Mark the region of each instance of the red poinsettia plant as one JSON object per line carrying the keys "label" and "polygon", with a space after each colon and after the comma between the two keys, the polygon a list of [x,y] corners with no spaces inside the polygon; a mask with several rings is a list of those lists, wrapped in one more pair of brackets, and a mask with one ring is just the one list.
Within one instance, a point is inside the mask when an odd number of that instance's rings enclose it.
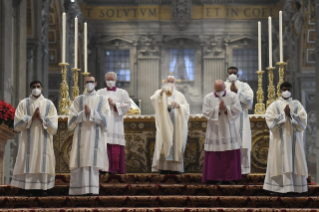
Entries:
{"label": "red poinsettia plant", "polygon": [[0,103],[0,124],[4,123],[6,125],[10,128],[13,128],[14,126],[14,118],[16,109],[10,104],[7,104],[3,99]]}

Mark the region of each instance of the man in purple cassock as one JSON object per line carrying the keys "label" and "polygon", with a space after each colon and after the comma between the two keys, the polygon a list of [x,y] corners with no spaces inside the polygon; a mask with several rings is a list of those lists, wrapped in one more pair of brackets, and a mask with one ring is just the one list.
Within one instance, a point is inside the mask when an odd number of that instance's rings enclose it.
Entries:
{"label": "man in purple cassock", "polygon": [[206,132],[205,145],[205,154],[204,158],[202,182],[219,185],[224,184],[235,184],[235,180],[241,180],[241,154],[240,150],[241,142],[241,138],[236,122],[242,110],[238,96],[234,93],[225,91],[225,83],[221,80],[217,80],[214,85],[215,91],[205,96],[203,106],[203,114],[208,120]]}

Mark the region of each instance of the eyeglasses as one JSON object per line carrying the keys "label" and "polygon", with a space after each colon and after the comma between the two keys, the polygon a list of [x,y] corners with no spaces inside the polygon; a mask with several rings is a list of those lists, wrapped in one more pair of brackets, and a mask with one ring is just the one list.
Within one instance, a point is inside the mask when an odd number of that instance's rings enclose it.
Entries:
{"label": "eyeglasses", "polygon": [[90,83],[94,84],[96,82],[92,81],[87,81],[84,83],[88,84],[86,83]]}

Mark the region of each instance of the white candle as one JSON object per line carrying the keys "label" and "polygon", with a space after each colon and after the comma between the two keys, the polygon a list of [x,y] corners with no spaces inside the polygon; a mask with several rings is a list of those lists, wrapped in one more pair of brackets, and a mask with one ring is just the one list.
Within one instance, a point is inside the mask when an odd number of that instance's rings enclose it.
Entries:
{"label": "white candle", "polygon": [[66,45],[66,13],[63,13],[62,20],[62,63],[65,63],[65,57],[66,53],[65,55]]}
{"label": "white candle", "polygon": [[84,71],[86,74],[87,70],[87,24],[85,21],[84,26]]}
{"label": "white candle", "polygon": [[78,54],[77,56],[78,48],[78,19],[76,16],[75,21],[75,26],[74,28],[75,32],[74,47],[74,68],[77,68],[77,62],[78,56],[77,58]]}
{"label": "white candle", "polygon": [[282,40],[283,42],[282,37],[282,11],[280,11],[279,14],[279,40],[280,56],[280,62],[283,62],[283,44]]}
{"label": "white candle", "polygon": [[270,16],[268,19],[268,23],[269,39],[269,67],[272,67],[272,20]]}
{"label": "white candle", "polygon": [[259,71],[262,70],[261,67],[261,22],[258,22],[258,69]]}

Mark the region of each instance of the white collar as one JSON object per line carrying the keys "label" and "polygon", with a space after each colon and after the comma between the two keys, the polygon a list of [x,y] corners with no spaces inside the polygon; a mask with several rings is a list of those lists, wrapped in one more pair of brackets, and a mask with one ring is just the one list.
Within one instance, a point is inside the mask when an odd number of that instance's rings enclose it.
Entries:
{"label": "white collar", "polygon": [[42,94],[37,98],[33,96],[33,95],[32,93],[29,97],[30,99],[34,101],[42,99],[44,99],[44,96]]}
{"label": "white collar", "polygon": [[94,91],[90,92],[86,91],[85,96],[95,96],[97,93],[95,89]]}
{"label": "white collar", "polygon": [[280,97],[279,100],[289,102],[289,103],[292,102],[292,97],[291,97],[288,99],[287,100],[282,97]]}

